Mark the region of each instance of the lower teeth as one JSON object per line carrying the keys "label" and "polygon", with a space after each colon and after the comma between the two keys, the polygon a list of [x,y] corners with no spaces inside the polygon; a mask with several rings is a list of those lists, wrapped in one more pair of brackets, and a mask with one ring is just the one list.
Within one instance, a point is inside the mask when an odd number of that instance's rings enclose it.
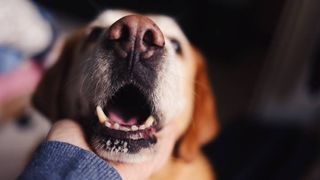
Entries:
{"label": "lower teeth", "polygon": [[97,106],[96,111],[98,118],[100,123],[103,124],[109,128],[117,130],[126,131],[132,131],[143,130],[152,126],[155,121],[154,117],[150,115],[143,125],[137,126],[138,125],[133,125],[130,127],[126,127],[121,125],[115,122],[113,124],[111,119],[110,121],[109,119],[105,114],[100,106]]}

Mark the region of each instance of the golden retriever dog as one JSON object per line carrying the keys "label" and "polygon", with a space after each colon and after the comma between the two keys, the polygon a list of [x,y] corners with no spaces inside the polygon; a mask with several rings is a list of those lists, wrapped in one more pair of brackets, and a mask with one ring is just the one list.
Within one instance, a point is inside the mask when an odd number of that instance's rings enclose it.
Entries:
{"label": "golden retriever dog", "polygon": [[[176,22],[171,17],[160,15],[142,15],[132,12],[117,10],[110,10],[104,12],[88,25],[72,34],[66,41],[61,55],[56,64],[46,72],[33,98],[34,107],[53,122],[63,118],[71,118],[80,123],[86,135],[88,142],[95,153],[106,161],[124,165],[130,165],[146,163],[157,156],[161,166],[149,175],[148,179],[215,179],[211,167],[201,151],[201,146],[209,142],[217,134],[218,128],[215,111],[213,95],[210,88],[202,55],[190,43]],[[164,152],[169,152],[167,156]]]}

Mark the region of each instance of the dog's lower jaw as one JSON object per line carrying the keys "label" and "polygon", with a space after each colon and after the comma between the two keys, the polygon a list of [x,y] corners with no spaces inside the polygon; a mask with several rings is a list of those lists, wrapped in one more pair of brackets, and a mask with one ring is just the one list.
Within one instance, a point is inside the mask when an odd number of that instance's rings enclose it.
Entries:
{"label": "dog's lower jaw", "polygon": [[95,150],[98,155],[105,160],[117,163],[126,163],[133,164],[142,163],[151,159],[155,151],[154,147],[146,149],[142,149],[137,153],[133,153],[115,152],[108,151],[101,149],[97,149]]}
{"label": "dog's lower jaw", "polygon": [[143,164],[153,162],[164,164],[159,161],[166,161],[170,156],[172,154],[173,148],[177,138],[174,130],[177,129],[174,123],[170,123],[165,125],[162,129],[155,133],[156,142],[148,147],[139,149],[139,151],[133,153],[125,152],[121,152],[109,151],[103,148],[101,144],[101,139],[97,138],[92,138],[91,144],[94,151],[98,156],[105,160],[109,162],[115,163],[126,164],[137,165],[142,163]]}
{"label": "dog's lower jaw", "polygon": [[[134,155],[130,157],[130,156],[122,161],[114,161],[110,159],[104,159],[109,163],[117,170],[123,179],[138,180],[148,180],[153,179],[153,176],[163,169],[171,160],[173,149],[177,140],[177,135],[175,130],[177,129],[176,123],[171,121],[171,123],[167,124],[156,134],[157,138],[157,143],[150,149],[145,149]],[[128,159],[132,157],[134,159]],[[124,156],[121,157],[124,158]]]}
{"label": "dog's lower jaw", "polygon": [[95,152],[102,158],[106,160],[123,163],[139,163],[147,160],[151,158],[155,154],[157,147],[157,138],[153,137],[150,139],[140,139],[136,140],[128,139],[118,139],[114,137],[110,136],[102,137],[101,136],[94,139],[91,144]]}

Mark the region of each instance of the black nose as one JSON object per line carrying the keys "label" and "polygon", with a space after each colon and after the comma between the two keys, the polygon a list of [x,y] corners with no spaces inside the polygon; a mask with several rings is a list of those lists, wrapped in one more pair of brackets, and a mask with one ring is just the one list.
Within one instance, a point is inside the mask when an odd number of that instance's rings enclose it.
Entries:
{"label": "black nose", "polygon": [[163,34],[157,25],[153,21],[146,17],[138,15],[130,15],[122,18],[117,21],[113,24],[112,24],[107,33],[107,39],[113,42],[113,49],[120,57],[125,58],[134,55],[134,56],[139,55],[139,59],[146,60],[150,59],[152,56],[163,49],[165,43]]}

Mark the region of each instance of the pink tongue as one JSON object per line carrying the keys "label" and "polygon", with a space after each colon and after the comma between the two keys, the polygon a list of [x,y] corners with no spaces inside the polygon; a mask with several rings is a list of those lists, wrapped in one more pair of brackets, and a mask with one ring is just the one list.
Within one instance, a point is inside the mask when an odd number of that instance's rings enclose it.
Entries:
{"label": "pink tongue", "polygon": [[137,124],[137,118],[135,117],[133,117],[126,121],[127,120],[125,120],[120,116],[115,113],[111,112],[109,112],[109,117],[112,121],[117,123],[121,125],[125,125],[130,126]]}

